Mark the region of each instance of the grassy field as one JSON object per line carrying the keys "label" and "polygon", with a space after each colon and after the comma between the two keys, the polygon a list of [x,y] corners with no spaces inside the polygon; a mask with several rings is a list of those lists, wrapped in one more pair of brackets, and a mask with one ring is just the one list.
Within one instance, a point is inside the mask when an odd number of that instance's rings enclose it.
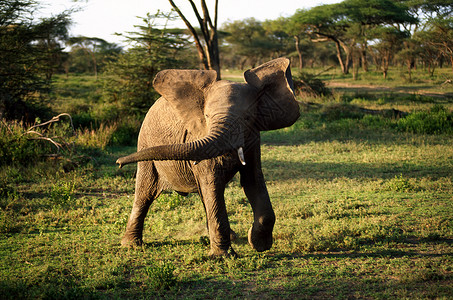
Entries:
{"label": "grassy field", "polygon": [[[262,156],[264,172],[277,220],[274,230],[274,247],[269,251],[257,254],[247,244],[247,231],[252,221],[252,212],[236,177],[229,185],[225,193],[231,226],[240,237],[232,245],[240,257],[236,259],[210,259],[203,206],[197,195],[182,196],[170,192],[163,195],[152,205],[145,224],[144,246],[137,249],[121,248],[119,243],[132,205],[135,167],[117,168],[114,163],[116,158],[134,151],[134,146],[112,146],[85,154],[88,161],[69,172],[61,161],[39,163],[32,167],[9,165],[0,167],[0,295],[1,299],[142,298],[220,299],[365,298],[377,299],[432,298],[449,299],[453,297],[453,183],[453,133],[448,129],[428,130],[432,115],[439,119],[453,109],[453,101],[448,91],[439,91],[437,96],[382,90],[364,92],[363,87],[353,87],[346,78],[342,90],[338,90],[328,105],[325,99],[312,99],[323,107],[305,111],[293,127],[262,134]],[[357,106],[373,109],[398,108],[419,118],[397,119],[351,112]],[[421,127],[409,126],[423,119]]]}

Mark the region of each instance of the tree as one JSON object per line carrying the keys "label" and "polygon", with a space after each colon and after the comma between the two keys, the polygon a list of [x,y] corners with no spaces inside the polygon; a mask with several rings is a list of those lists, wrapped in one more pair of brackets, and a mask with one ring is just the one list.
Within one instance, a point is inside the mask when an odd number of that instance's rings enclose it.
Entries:
{"label": "tree", "polygon": [[91,66],[93,69],[93,73],[96,79],[98,75],[99,59],[111,55],[121,52],[121,48],[115,44],[110,43],[100,38],[79,36],[77,37],[72,37],[67,41],[67,45],[71,47],[71,52],[74,54],[78,52],[83,53],[88,56],[91,61]]}
{"label": "tree", "polygon": [[[399,24],[408,32],[410,32],[411,37],[406,39],[404,43],[404,49],[402,49],[399,55],[404,61],[408,69],[409,80],[411,80],[411,69],[416,66],[416,59],[420,57],[429,64],[429,71],[433,70],[435,60],[441,64],[441,58],[448,53],[448,45],[451,40],[451,30],[452,26],[448,25],[451,21],[453,9],[453,3],[449,0],[399,0],[397,2],[405,6],[412,16],[416,17],[420,21],[416,23]],[[443,54],[441,49],[446,50]]]}
{"label": "tree", "polygon": [[337,4],[317,6],[309,10],[298,10],[292,18],[294,22],[298,23],[311,37],[313,41],[331,41],[335,43],[338,61],[344,74],[349,73],[349,68],[353,53],[357,53],[357,48],[362,48],[362,51],[366,49],[367,33],[379,25],[389,25],[403,23],[412,23],[417,22],[415,18],[409,15],[404,6],[398,5],[393,1],[389,0],[346,0]]}
{"label": "tree", "polygon": [[288,32],[287,27],[288,19],[281,17],[274,20],[267,20],[263,22],[263,27],[265,31],[266,37],[268,41],[270,54],[270,58],[274,58],[284,56],[288,56],[294,51],[293,36]]}
{"label": "tree", "polygon": [[107,64],[106,71],[108,101],[117,104],[120,110],[143,117],[146,112],[158,97],[152,86],[153,79],[158,72],[164,69],[186,67],[193,67],[190,64],[191,54],[188,46],[189,42],[186,36],[186,32],[181,29],[171,29],[166,27],[169,20],[175,17],[172,13],[164,13],[158,12],[154,15],[149,14],[145,17],[138,17],[142,22],[141,26],[136,24],[137,32],[129,32],[123,36],[129,44],[130,48],[117,56],[117,59],[112,61]]}
{"label": "tree", "polygon": [[230,52],[231,52],[240,57],[239,69],[244,69],[247,62],[252,68],[264,57],[268,54],[268,50],[273,46],[267,38],[265,30],[262,23],[254,18],[249,18],[244,20],[239,20],[228,22],[223,25],[222,30],[229,34],[224,39],[230,47]]}
{"label": "tree", "polygon": [[53,17],[36,21],[33,16],[38,7],[37,1],[29,0],[0,1],[0,116],[9,119],[22,119],[30,123],[38,116],[42,117],[48,109],[46,105],[47,95],[50,88],[52,74],[58,63],[57,57],[61,54],[62,47],[58,44],[66,37],[70,11],[67,11]]}
{"label": "tree", "polygon": [[68,38],[68,28],[72,22],[69,18],[69,12],[65,12],[51,18],[43,18],[40,23],[36,25],[36,31],[39,32],[39,37],[37,37],[37,48],[45,54],[45,61],[43,64],[45,71],[46,80],[50,81],[53,75],[63,62],[64,52],[63,54],[64,45]]}
{"label": "tree", "polygon": [[376,66],[380,68],[383,74],[384,79],[387,79],[388,71],[390,65],[395,55],[402,46],[401,41],[408,37],[408,32],[402,32],[397,29],[393,27],[386,27],[382,26],[373,30],[373,34],[376,38],[373,44],[370,48],[371,50],[370,52],[376,64]]}
{"label": "tree", "polygon": [[292,16],[292,20],[302,28],[304,28],[306,34],[308,34],[313,42],[332,41],[335,45],[337,54],[337,58],[343,73],[345,74],[349,73],[349,66],[351,51],[347,44],[345,35],[348,27],[347,21],[345,18],[346,13],[342,5],[336,4],[329,5],[323,5],[314,7],[309,10],[297,10],[295,14]]}
{"label": "tree", "polygon": [[218,79],[221,77],[220,68],[220,61],[217,26],[218,4],[218,0],[215,0],[214,17],[212,20],[205,0],[201,0],[201,5],[203,16],[201,16],[197,7],[193,1],[189,0],[196,17],[199,24],[201,33],[203,37],[203,43],[198,32],[192,25],[178,7],[172,0],[169,0],[170,4],[184,22],[185,23],[195,42],[195,45],[198,53],[199,59],[205,69],[216,70]]}
{"label": "tree", "polygon": [[439,18],[430,22],[429,28],[424,36],[425,37],[423,40],[426,46],[436,49],[439,53],[450,61],[451,66],[453,71],[453,17],[447,17],[443,18]]}

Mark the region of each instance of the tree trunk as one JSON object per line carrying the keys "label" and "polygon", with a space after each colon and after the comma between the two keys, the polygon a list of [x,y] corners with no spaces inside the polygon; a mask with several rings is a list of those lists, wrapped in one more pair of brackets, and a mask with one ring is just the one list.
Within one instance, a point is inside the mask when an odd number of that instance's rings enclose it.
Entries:
{"label": "tree trunk", "polygon": [[302,69],[303,69],[303,62],[302,53],[300,49],[300,40],[299,36],[295,35],[294,37],[295,41],[295,47],[298,54],[299,60],[299,68]]}
{"label": "tree trunk", "polygon": [[368,72],[369,71],[368,68],[367,53],[366,48],[367,50],[367,42],[365,41],[362,45],[361,51],[360,51],[362,67],[364,72]]}
{"label": "tree trunk", "polygon": [[409,59],[406,61],[408,70],[409,82],[412,82],[411,70],[412,68],[412,61],[413,60]]}
{"label": "tree trunk", "polygon": [[358,50],[360,49],[354,48],[353,47],[351,53],[352,59],[353,77],[353,79],[354,81],[358,79],[358,74],[360,62],[359,52],[362,52]]}
{"label": "tree trunk", "polygon": [[184,22],[194,39],[200,61],[203,65],[205,69],[216,70],[217,72],[217,78],[219,81],[221,77],[220,70],[220,63],[218,43],[217,24],[218,0],[215,1],[214,23],[212,22],[205,0],[201,0],[203,16],[202,18],[193,0],[188,0],[190,3],[199,23],[201,32],[203,36],[205,47],[203,47],[197,32],[181,11],[176,5],[173,0],[169,0],[169,2],[173,8]]}
{"label": "tree trunk", "polygon": [[350,72],[347,69],[347,67],[343,61],[342,55],[341,54],[341,50],[340,43],[338,41],[334,41],[336,46],[337,53],[336,54],[338,60],[343,74],[347,74]]}

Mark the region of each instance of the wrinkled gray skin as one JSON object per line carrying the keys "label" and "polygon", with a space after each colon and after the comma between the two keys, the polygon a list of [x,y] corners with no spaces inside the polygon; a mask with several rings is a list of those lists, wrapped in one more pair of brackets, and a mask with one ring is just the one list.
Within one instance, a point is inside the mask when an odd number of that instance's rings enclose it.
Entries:
{"label": "wrinkled gray skin", "polygon": [[291,73],[288,59],[280,57],[244,73],[246,84],[222,80],[216,81],[216,71],[188,70],[166,70],[158,73],[153,83],[155,88],[162,96],[149,110],[142,125],[138,140],[138,152],[118,159],[117,163],[121,166],[138,161],[135,196],[133,207],[122,242],[125,246],[142,244],[142,235],[144,220],[150,206],[163,190],[172,189],[182,194],[198,192],[204,204],[211,247],[210,255],[235,255],[231,245],[230,233],[234,235],[229,223],[224,198],[225,186],[238,171],[241,184],[253,210],[254,220],[248,234],[248,239],[251,246],[258,251],[270,250],[273,241],[272,234],[275,218],[261,168],[260,149],[260,131],[282,128],[292,125],[299,118],[299,107],[293,94]]}

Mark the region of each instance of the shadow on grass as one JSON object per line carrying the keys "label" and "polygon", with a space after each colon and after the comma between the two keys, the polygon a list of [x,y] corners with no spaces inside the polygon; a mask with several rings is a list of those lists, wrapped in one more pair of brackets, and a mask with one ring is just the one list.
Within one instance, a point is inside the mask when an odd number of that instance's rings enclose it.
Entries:
{"label": "shadow on grass", "polygon": [[336,92],[343,94],[354,96],[357,98],[367,98],[370,102],[384,98],[387,104],[388,103],[413,104],[419,102],[427,102],[437,104],[444,104],[453,103],[453,93],[448,92],[444,93],[435,92],[440,88],[438,86],[428,85],[402,86],[389,87],[360,85],[355,86],[333,86],[332,89]]}
{"label": "shadow on grass", "polygon": [[445,177],[451,177],[453,173],[453,167],[447,165],[441,166],[422,166],[414,163],[402,162],[398,164],[390,163],[381,163],[377,164],[369,163],[346,163],[324,162],[303,162],[305,161],[293,162],[283,161],[275,159],[267,159],[263,161],[263,168],[265,171],[267,181],[276,181],[289,180],[297,178],[317,179],[318,180],[322,179],[331,180],[342,177],[353,179],[369,178],[378,179],[389,179],[404,173],[404,177],[413,178],[422,178],[428,176],[433,180]]}

